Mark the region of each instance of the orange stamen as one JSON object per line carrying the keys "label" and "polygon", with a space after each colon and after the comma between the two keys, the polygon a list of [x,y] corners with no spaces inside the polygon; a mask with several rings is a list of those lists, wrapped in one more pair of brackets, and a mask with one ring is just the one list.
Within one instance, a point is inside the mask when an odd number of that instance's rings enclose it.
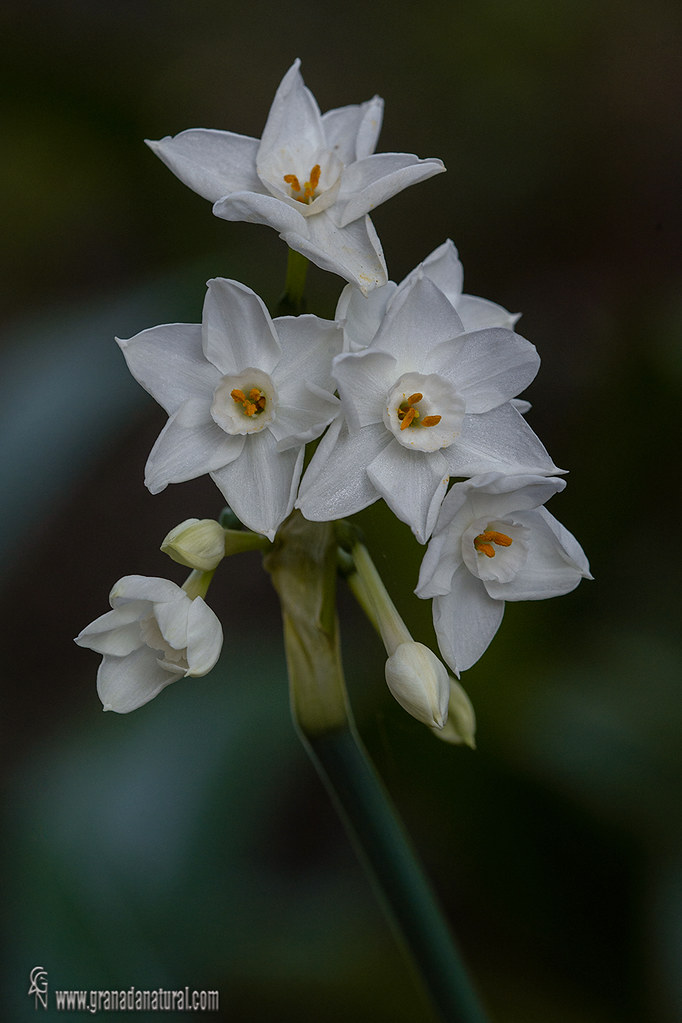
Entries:
{"label": "orange stamen", "polygon": [[495,557],[495,551],[492,545],[487,543],[481,543],[477,544],[475,543],[476,548],[479,553],[483,553],[489,558]]}
{"label": "orange stamen", "polygon": [[416,409],[411,407],[405,411],[400,427],[401,431],[402,431],[409,427],[412,422],[418,414]]}
{"label": "orange stamen", "polygon": [[416,404],[423,399],[423,394],[419,392],[415,392],[407,398],[407,402],[408,406],[412,406],[412,405]]}
{"label": "orange stamen", "polygon": [[474,539],[474,546],[477,551],[484,554],[491,559],[496,554],[493,544],[503,547],[510,547],[513,541],[512,538],[505,534],[494,530],[485,530]]}
{"label": "orange stamen", "polygon": [[283,178],[284,181],[291,186],[292,190],[296,192],[301,192],[301,187],[299,181],[296,175],[292,174],[286,174]]}
{"label": "orange stamen", "polygon": [[266,396],[257,388],[251,388],[248,399],[242,390],[236,388],[231,391],[231,396],[237,404],[241,404],[246,415],[250,417],[263,410],[266,404]]}
{"label": "orange stamen", "polygon": [[431,415],[425,417],[422,421],[422,425],[425,427],[429,427],[437,425],[441,420],[442,417],[439,415]]}
{"label": "orange stamen", "polygon": [[314,197],[314,193],[319,183],[321,172],[321,168],[319,164],[316,164],[311,170],[310,175],[310,179],[305,183],[304,187],[305,197],[307,201]]}

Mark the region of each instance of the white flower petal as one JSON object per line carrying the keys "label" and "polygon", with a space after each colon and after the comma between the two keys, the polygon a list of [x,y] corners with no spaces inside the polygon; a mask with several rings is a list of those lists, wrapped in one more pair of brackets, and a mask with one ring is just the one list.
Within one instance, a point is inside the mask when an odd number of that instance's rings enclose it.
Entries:
{"label": "white flower petal", "polygon": [[280,345],[270,316],[262,300],[249,288],[235,281],[218,278],[210,280],[204,305],[202,326],[203,350],[207,359],[224,375],[239,373],[249,367],[254,367],[266,373],[270,373],[281,357]]}
{"label": "white flower petal", "polygon": [[176,600],[155,604],[153,610],[154,616],[164,640],[176,651],[182,651],[187,647],[188,625],[188,617],[192,601],[181,588]]}
{"label": "white flower petal", "polygon": [[227,131],[200,129],[189,129],[173,137],[168,136],[159,141],[146,140],[148,146],[181,181],[204,198],[213,202],[231,192],[260,190],[262,186],[256,172],[256,156],[260,144],[259,140]]}
{"label": "white flower petal", "polygon": [[422,275],[428,278],[443,292],[459,314],[459,303],[461,298],[463,277],[463,267],[453,242],[449,239],[431,253],[428,257],[406,276],[400,285],[401,289],[405,288],[417,277]]}
{"label": "white flower petal", "polygon": [[195,425],[189,415],[190,409],[183,405],[169,420],[157,439],[148,458],[145,469],[145,484],[151,493],[159,493],[170,483],[184,482],[220,468],[237,458],[241,452],[244,442],[244,436],[227,434],[207,415],[204,422]]}
{"label": "white flower petal", "polygon": [[351,105],[330,110],[321,116],[325,134],[327,147],[333,151],[345,165],[370,155],[374,152],[380,131],[383,117],[383,101],[376,96],[361,105]]}
{"label": "white flower petal", "polygon": [[300,252],[321,268],[337,274],[347,280],[358,285],[364,294],[387,282],[387,272],[381,244],[369,217],[361,218],[342,229],[337,226],[326,211],[304,220],[304,227],[280,232],[282,239],[292,248]]}
{"label": "white flower petal", "polygon": [[[450,514],[451,503],[456,515],[464,501],[468,501],[470,508],[469,522],[484,518],[501,518],[537,508],[566,487],[566,481],[560,478],[540,476],[535,474],[513,475],[490,473],[455,485],[444,503],[438,529],[446,527],[449,521],[455,527],[454,516]],[[467,522],[461,531],[467,528]]]}
{"label": "white flower petal", "polygon": [[440,651],[447,663],[457,675],[471,667],[487,649],[501,623],[504,612],[504,602],[490,598],[481,580],[476,579],[462,563],[452,578],[452,585],[449,593],[433,598],[433,618]]}
{"label": "white flower petal", "polygon": [[104,709],[122,713],[133,711],[156,697],[161,690],[182,676],[182,672],[171,672],[159,665],[156,652],[144,646],[124,657],[105,656],[99,668],[97,679],[97,690]]}
{"label": "white flower petal", "polygon": [[[451,588],[452,578],[462,562],[461,553],[461,544],[455,541],[450,543],[450,533],[446,531],[440,531],[432,536],[421,563],[418,584],[415,590],[416,595],[422,599],[426,599],[441,595],[447,594]],[[447,495],[441,509],[447,500]]]}
{"label": "white flower petal", "polygon": [[75,641],[79,646],[90,649],[102,654],[113,654],[117,656],[124,656],[143,644],[138,623],[139,617],[149,606],[148,601],[133,601],[102,615],[80,632]]}
{"label": "white flower petal", "polygon": [[314,521],[325,521],[348,516],[372,504],[380,496],[367,476],[366,465],[393,439],[382,423],[350,434],[344,419],[340,416],[329,428],[320,443],[301,483],[297,505],[307,519]]}
{"label": "white flower petal", "polygon": [[344,168],[339,195],[334,208],[334,216],[339,226],[343,227],[364,215],[394,195],[413,184],[445,171],[442,161],[434,158],[421,159],[411,154],[383,153],[369,156]]}
{"label": "white flower petal", "polygon": [[[488,593],[493,599],[515,601],[544,599],[565,594],[573,590],[584,577],[589,577],[585,556],[574,537],[566,530],[544,509],[517,514],[516,519],[529,529],[528,554],[522,570],[510,581],[505,583],[489,580],[484,583]],[[562,544],[562,539],[573,552],[579,555],[579,562],[574,560]]]}
{"label": "white flower petal", "polygon": [[343,321],[345,350],[352,352],[366,348],[372,341],[383,319],[388,305],[396,291],[396,284],[390,281],[386,284],[376,288],[366,295],[355,285],[349,283],[343,290],[338,301],[335,314],[337,320]]}
{"label": "white flower petal", "polygon": [[171,416],[187,398],[210,395],[219,378],[218,372],[204,358],[201,342],[201,326],[193,324],[168,324],[147,329],[126,340],[116,338],[130,371],[134,377]]}
{"label": "white flower petal", "polygon": [[304,448],[278,451],[275,437],[267,430],[248,436],[241,456],[225,467],[211,473],[212,477],[237,517],[249,528],[265,535],[272,540],[278,527],[292,510],[303,463]]}
{"label": "white flower petal", "polygon": [[551,475],[562,472],[553,462],[541,442],[517,410],[508,402],[488,412],[464,417],[461,434],[453,445],[444,451],[451,476],[471,476],[493,472],[505,472],[511,474],[535,473],[541,475]]}
{"label": "white flower petal", "polygon": [[397,378],[396,359],[391,355],[381,351],[365,350],[358,353],[340,355],[334,361],[334,373],[350,428],[354,430],[383,421],[389,390]]}
{"label": "white flower petal", "polygon": [[520,317],[520,313],[513,314],[500,305],[488,300],[463,293],[458,300],[456,305],[457,311],[461,318],[467,332],[494,327],[501,327],[512,331],[514,326]]}
{"label": "white flower petal", "polygon": [[297,59],[281,81],[274,98],[263,133],[256,161],[259,175],[267,175],[268,165],[278,157],[282,148],[297,146],[305,146],[312,152],[323,148],[325,144],[325,135],[319,108],[311,92],[305,87],[300,71],[300,60]]}
{"label": "white flower petal", "polygon": [[277,441],[277,449],[281,451],[304,444],[319,437],[323,431],[338,414],[340,409],[339,399],[329,392],[312,384],[305,386],[299,396],[300,405],[286,404],[280,400],[278,404],[276,417],[268,428]]}
{"label": "white flower petal", "polygon": [[188,669],[185,675],[194,677],[205,675],[213,668],[220,655],[223,639],[223,632],[220,622],[215,614],[201,597],[196,597],[191,603],[187,623],[187,653]]}
{"label": "white flower petal", "polygon": [[425,543],[432,531],[446,491],[449,477],[444,459],[440,451],[429,453],[408,450],[400,445],[397,440],[393,440],[370,464],[367,470],[368,477],[400,520],[408,523],[420,543]]}
{"label": "white flower petal", "polygon": [[334,393],[335,386],[332,375],[332,359],[343,350],[343,335],[340,327],[336,322],[322,319],[313,315],[278,317],[273,322],[281,347],[282,355],[274,376],[280,402],[291,403],[304,394],[307,382]]}
{"label": "white flower petal", "polygon": [[108,598],[112,607],[117,608],[131,601],[149,601],[153,603],[157,603],[176,599],[182,589],[174,583],[164,578],[136,575],[131,575],[122,578],[115,583]]}
{"label": "white flower petal", "polygon": [[428,351],[443,342],[448,342],[455,353],[459,350],[462,327],[461,321],[454,308],[445,296],[428,278],[418,276],[405,288],[398,288],[373,342],[373,348],[388,352],[397,358],[398,375],[405,372],[422,371]]}
{"label": "white flower petal", "polygon": [[229,194],[216,202],[213,207],[213,215],[228,221],[242,221],[269,226],[280,233],[281,237],[301,231],[305,231],[306,218],[291,205],[271,195],[261,194],[251,191],[242,191]]}
{"label": "white flower petal", "polygon": [[533,344],[512,332],[499,327],[464,334],[460,339],[460,344],[454,353],[449,343],[443,343],[432,350],[427,357],[426,364],[431,372],[442,374],[452,381],[465,399],[467,413],[484,413],[502,404],[515,396],[529,385],[536,375],[541,361]]}

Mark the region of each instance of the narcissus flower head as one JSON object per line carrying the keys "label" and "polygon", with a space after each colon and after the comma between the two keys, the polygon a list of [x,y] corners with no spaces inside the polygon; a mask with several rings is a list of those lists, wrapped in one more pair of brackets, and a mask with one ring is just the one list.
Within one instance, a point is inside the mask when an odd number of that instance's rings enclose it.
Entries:
{"label": "narcissus flower head", "polygon": [[276,93],[261,140],[225,131],[194,129],[147,144],[185,184],[212,202],[215,215],[227,220],[259,223],[273,227],[290,247],[312,260],[315,264],[357,284],[365,293],[387,281],[386,268],[381,245],[367,213],[406,187],[445,170],[440,159],[421,160],[410,154],[374,153],[382,121],[383,103],[379,96],[362,104],[333,109],[322,115],[312,94],[304,85],[297,59],[284,77]]}
{"label": "narcissus flower head", "polygon": [[167,411],[170,418],[153,448],[146,465],[146,485],[153,494],[161,491],[170,483],[181,482],[209,473],[240,520],[250,528],[271,538],[292,509],[302,468],[305,443],[319,436],[338,410],[331,373],[332,358],[342,347],[341,329],[335,323],[310,315],[272,319],[260,298],[252,290],[237,282],[219,278],[209,281],[201,324],[171,324],[150,328],[128,340],[118,340],[131,373]]}
{"label": "narcissus flower head", "polygon": [[434,532],[423,560],[416,592],[420,598],[433,598],[434,623],[442,656],[457,674],[473,665],[488,647],[502,620],[505,602],[546,598],[568,593],[576,587],[582,578],[591,578],[587,560],[578,542],[544,507],[546,501],[566,486],[562,479],[527,475],[515,476],[488,474],[455,485],[444,500]]}
{"label": "narcissus flower head", "polygon": [[[540,363],[534,345],[504,326],[467,331],[450,299],[426,276],[418,273],[397,290],[382,312],[376,301],[362,318],[362,300],[349,307],[344,329],[359,338],[374,321],[379,323],[369,345],[362,350],[346,351],[334,359],[333,372],[342,402],[341,411],[321,442],[301,484],[298,505],[306,518],[324,520],[349,516],[383,497],[396,515],[409,525],[422,544],[430,536],[451,476],[467,477],[488,471],[554,473],[559,471],[512,401],[534,378]],[[353,311],[360,310],[361,323],[353,329]]]}
{"label": "narcissus flower head", "polygon": [[105,709],[125,714],[149,702],[166,686],[183,677],[203,676],[211,670],[219,657],[223,638],[221,623],[200,595],[193,598],[182,588],[167,579],[139,576],[127,576],[117,581],[110,593],[111,610],[94,621],[80,633],[74,642],[104,655],[97,677],[98,693]]}

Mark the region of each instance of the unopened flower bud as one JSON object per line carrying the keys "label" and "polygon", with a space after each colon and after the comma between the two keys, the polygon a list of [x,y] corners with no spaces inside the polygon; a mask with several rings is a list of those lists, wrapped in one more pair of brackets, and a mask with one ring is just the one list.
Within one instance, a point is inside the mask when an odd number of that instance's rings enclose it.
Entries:
{"label": "unopened flower bud", "polygon": [[445,667],[429,648],[422,644],[414,641],[400,643],[386,662],[385,671],[386,681],[391,692],[404,709],[418,720],[432,728],[442,729],[447,721],[450,692],[449,676]]}
{"label": "unopened flower bud", "polygon": [[475,735],[476,723],[474,709],[466,693],[460,684],[450,675],[449,684],[448,720],[442,729],[433,729],[435,735],[444,741],[454,744],[464,744],[475,750]]}
{"label": "unopened flower bud", "polygon": [[178,563],[196,570],[209,571],[215,569],[225,555],[225,530],[216,520],[190,518],[181,523],[169,532],[161,546],[161,550]]}

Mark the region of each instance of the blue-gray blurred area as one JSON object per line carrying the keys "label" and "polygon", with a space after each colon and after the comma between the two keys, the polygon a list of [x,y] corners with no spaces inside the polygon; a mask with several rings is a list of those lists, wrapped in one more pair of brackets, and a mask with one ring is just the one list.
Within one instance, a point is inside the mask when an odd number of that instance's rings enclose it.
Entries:
{"label": "blue-gray blurred area", "polygon": [[[3,723],[3,1019],[64,1018],[27,997],[31,969],[42,965],[55,989],[218,989],[224,1021],[431,1023],[433,1018],[290,724],[277,603],[256,555],[223,565],[209,596],[226,629],[223,658],[209,678],[178,683],[131,716],[103,715],[95,692],[96,656],[73,646],[72,636],[105,609],[110,585],[129,572],[183,578],[157,549],[167,530],[185,518],[217,515],[222,499],[207,478],[149,495],[143,487],[143,463],[166,416],[129,376],[113,340],[162,322],[198,322],[207,278],[236,277],[274,304],[283,282],[286,253],[273,231],[213,218],[208,204],[180,184],[141,141],[204,125],[259,136],[277,83],[296,56],[322,110],[383,95],[387,106],[379,149],[442,157],[449,171],[394,198],[373,215],[396,281],[449,236],[461,250],[467,290],[524,312],[518,329],[537,345],[544,363],[530,391],[530,422],[570,477],[550,509],[584,543],[595,578],[564,599],[508,607],[500,633],[484,658],[462,679],[479,713],[477,752],[444,746],[395,706],[384,686],[382,652],[370,629],[343,592],[340,610],[351,696],[361,731],[433,880],[494,1023],[676,1023],[682,1016],[682,925],[679,421],[682,398],[680,8],[671,2],[491,0],[384,5],[162,0],[94,4],[76,0],[5,0],[0,13],[2,268],[0,373]],[[412,596],[421,552],[409,533],[378,506],[360,516],[372,553],[416,637],[430,642],[429,607]],[[311,268],[308,308],[331,316],[342,281]]]}

